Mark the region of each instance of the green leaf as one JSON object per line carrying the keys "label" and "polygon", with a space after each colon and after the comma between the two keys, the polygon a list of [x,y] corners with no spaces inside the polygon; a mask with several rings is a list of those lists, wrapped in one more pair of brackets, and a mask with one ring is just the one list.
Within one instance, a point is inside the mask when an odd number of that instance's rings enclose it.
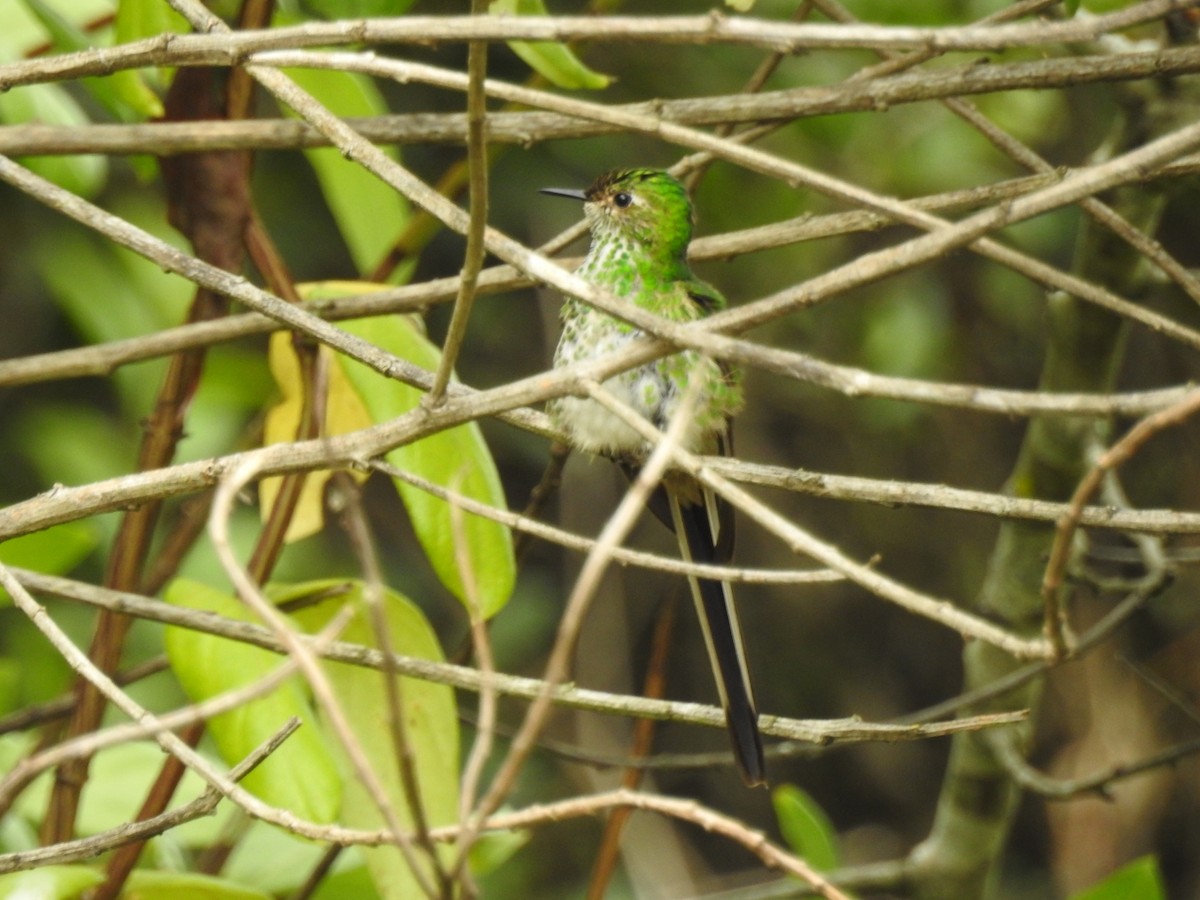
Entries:
{"label": "green leaf", "polygon": [[[347,159],[335,148],[313,148],[303,151],[320,183],[323,195],[359,271],[366,273],[373,270],[391,248],[409,220],[410,208],[402,195],[357,163]],[[343,117],[364,117],[388,113],[386,102],[372,80],[355,73],[310,69],[287,69],[287,74],[323,104]],[[383,148],[393,158],[398,156],[394,148]]]}
{"label": "green leaf", "polygon": [[[267,410],[263,430],[263,446],[295,440],[303,417],[306,390],[301,373],[301,366],[292,343],[293,334],[279,330],[270,336],[268,350],[271,372],[281,398]],[[322,434],[330,437],[370,426],[370,417],[340,367],[329,365],[325,388],[325,418]],[[325,525],[324,491],[334,473],[328,469],[308,473],[293,511],[284,540],[290,543],[318,533]],[[259,486],[260,513],[264,520],[269,516],[283,482],[281,475],[263,479]],[[333,354],[327,346],[320,345],[317,350],[326,365]],[[366,472],[352,472],[351,476],[361,481],[367,478]]]}
{"label": "green leaf", "polygon": [[[238,841],[225,865],[221,869],[222,876],[238,883],[282,897],[292,896],[303,885],[314,868],[320,863],[325,848],[312,841],[299,837],[273,825],[255,820]],[[355,849],[348,847],[337,858],[334,867],[337,871],[363,867],[361,859],[357,858]],[[271,865],[263,866],[263,859],[271,860]],[[361,894],[351,893],[345,896],[357,898]]]}
{"label": "green leaf", "polygon": [[[485,504],[505,509],[506,503],[496,466],[476,422],[448,429],[387,453],[386,459],[396,467]],[[510,530],[498,523],[463,512],[461,520],[463,539],[483,616],[491,617],[505,605],[515,585],[516,569]],[[449,503],[396,479],[396,485],[424,551],[440,581],[466,605],[469,601],[456,558],[456,528]],[[409,317],[389,316],[342,323],[342,327],[401,358],[433,371],[441,355]],[[424,395],[420,390],[385,377],[355,361],[339,355],[338,360],[375,422],[389,421],[417,408]],[[319,297],[319,291],[309,290],[305,297]]]}
{"label": "green leaf", "polygon": [[[459,766],[459,732],[454,692],[449,686],[403,677],[399,683],[405,731],[426,819],[432,827],[451,824],[457,820]],[[384,789],[384,795],[405,828],[413,823],[410,802],[400,782],[397,751],[388,721],[384,674],[371,669],[328,661],[323,663],[352,729]],[[395,653],[441,662],[444,658],[437,637],[420,609],[400,593],[388,590],[382,596],[390,644]],[[356,611],[340,639],[374,648],[379,643],[363,603],[362,584],[352,582],[351,591],[338,595],[342,603],[327,602],[298,611],[294,617],[312,632],[325,626],[345,602],[355,605]],[[412,873],[403,857],[392,848],[363,848],[363,854],[381,898],[400,900],[421,895]],[[340,821],[347,826],[372,829],[386,826],[377,804],[343,761],[345,790]],[[309,595],[348,583],[344,580],[328,580],[289,587],[288,594]],[[444,847],[450,860],[454,848]]]}
{"label": "green leaf", "polygon": [[[508,41],[508,46],[531,68],[556,86],[565,89],[603,89],[611,83],[612,77],[589,68],[565,44],[553,42],[536,42]],[[542,0],[493,0],[489,7],[489,14],[503,14],[544,16],[548,13]]]}
{"label": "green leaf", "polygon": [[830,871],[840,865],[836,842],[836,833],[830,821],[816,801],[799,787],[788,784],[775,789],[772,794],[772,802],[783,838],[791,849],[819,871]]}
{"label": "green leaf", "polygon": [[469,852],[470,871],[476,876],[484,876],[498,869],[528,843],[531,837],[529,831],[507,831],[485,832],[473,843]]}
{"label": "green leaf", "polygon": [[229,880],[201,874],[135,869],[130,875],[126,886],[121,895],[124,900],[270,900],[271,895],[239,885]]}
{"label": "green leaf", "polygon": [[[94,549],[99,539],[96,529],[85,523],[71,522],[8,540],[0,545],[0,561],[9,566],[14,566],[48,574],[59,574],[70,571]],[[0,588],[0,604],[8,599],[7,592]]]}
{"label": "green leaf", "polygon": [[[87,115],[74,99],[58,84],[33,84],[15,88],[0,95],[0,121],[10,125],[41,124],[80,127],[89,123]],[[71,192],[86,198],[94,197],[106,183],[108,171],[107,160],[101,154],[19,157],[20,161],[32,171]]]}
{"label": "green leaf", "polygon": [[186,20],[166,3],[161,0],[119,0],[117,10],[115,24],[115,38],[118,43],[128,43],[166,33],[189,33],[191,29]]}
{"label": "green leaf", "polygon": [[[10,427],[44,484],[83,484],[127,473],[137,436],[132,428],[125,429],[111,417],[93,405],[44,402],[23,412]],[[95,521],[102,530],[108,531],[116,525],[101,518]]]}
{"label": "green leaf", "polygon": [[[94,835],[133,820],[167,757],[163,750],[154,743],[134,743],[114,746],[100,751],[93,759],[88,783],[84,790],[77,826],[80,835]],[[176,793],[176,803],[189,802],[204,790],[205,784],[198,774],[189,771],[185,773]],[[204,823],[206,829],[212,827],[210,823]],[[44,813],[44,804],[41,804],[40,813]],[[48,777],[46,789],[51,785]],[[26,814],[33,811],[26,807]]]}
{"label": "green leaf", "polygon": [[1166,900],[1167,895],[1161,879],[1157,859],[1153,856],[1144,856],[1130,863],[1114,873],[1102,882],[1074,895],[1072,900]]}
{"label": "green leaf", "polygon": [[416,0],[302,0],[302,7],[313,14],[326,19],[343,19],[382,16],[395,16],[404,14]]}
{"label": "green leaf", "polygon": [[89,554],[98,542],[98,537],[91,525],[80,522],[70,522],[8,540],[0,545],[0,561],[6,565],[19,567],[49,574],[57,574],[69,571]]}
{"label": "green leaf", "polygon": [[[63,228],[41,230],[33,236],[30,261],[73,327],[90,344],[141,336],[179,324],[185,317],[195,287],[184,279],[168,272],[132,251],[103,240],[75,225]],[[152,405],[168,361],[164,358],[122,366],[112,376],[127,410],[134,419],[144,416]],[[107,209],[182,250],[188,246],[180,234],[167,224],[165,207],[161,199],[137,200],[122,197],[113,199]],[[239,429],[240,425],[231,422],[225,428]],[[121,446],[123,455],[135,452]],[[219,347],[209,352],[224,352]],[[206,383],[214,376],[206,374]]]}
{"label": "green leaf", "polygon": [[[158,96],[145,84],[137,70],[118,70],[103,78],[87,78],[80,80],[83,87],[102,105],[115,116],[123,120],[161,116],[164,110]],[[49,35],[55,49],[70,52],[90,50],[93,46],[87,35],[75,24],[42,0],[22,0]]]}
{"label": "green leaf", "polygon": [[[297,676],[290,677],[268,694],[209,720],[209,730],[224,760],[233,766],[278,730],[290,717],[298,717],[303,724],[285,743],[241,782],[246,788],[273,805],[288,809],[305,818],[322,822],[331,821],[341,797],[340,780]],[[188,698],[195,703],[253,682],[279,669],[284,657],[240,642],[177,627],[167,627],[165,642],[170,664]],[[231,619],[250,622],[251,616],[237,599],[200,583],[178,580],[169,585],[163,598],[173,605],[217,613]]]}
{"label": "green leaf", "polygon": [[22,872],[0,875],[0,897],[11,898],[29,898],[39,900],[68,900],[79,896],[82,892],[103,882],[106,877],[99,870],[82,866],[55,865]]}

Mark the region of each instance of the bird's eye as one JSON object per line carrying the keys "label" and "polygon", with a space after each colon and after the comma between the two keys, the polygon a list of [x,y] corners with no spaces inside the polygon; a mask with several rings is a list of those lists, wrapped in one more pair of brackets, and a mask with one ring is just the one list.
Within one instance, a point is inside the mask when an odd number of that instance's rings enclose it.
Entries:
{"label": "bird's eye", "polygon": [[631,194],[627,192],[619,192],[612,198],[615,205],[620,208],[627,208],[632,202],[633,198]]}

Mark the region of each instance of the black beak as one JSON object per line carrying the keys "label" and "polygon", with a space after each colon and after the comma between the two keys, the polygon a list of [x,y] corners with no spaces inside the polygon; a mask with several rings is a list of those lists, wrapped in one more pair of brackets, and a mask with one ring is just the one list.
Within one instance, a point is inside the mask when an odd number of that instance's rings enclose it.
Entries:
{"label": "black beak", "polygon": [[538,191],[544,194],[563,197],[579,201],[587,201],[586,191],[574,189],[551,188],[543,188]]}

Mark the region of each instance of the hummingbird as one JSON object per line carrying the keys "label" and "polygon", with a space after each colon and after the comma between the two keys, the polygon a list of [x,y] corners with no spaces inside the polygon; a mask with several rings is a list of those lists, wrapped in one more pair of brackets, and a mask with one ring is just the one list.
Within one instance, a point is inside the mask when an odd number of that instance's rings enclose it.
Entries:
{"label": "hummingbird", "polygon": [[[693,228],[693,206],[684,186],[666,171],[638,167],[604,173],[586,190],[547,188],[540,192],[581,201],[590,232],[590,248],[577,274],[594,285],[665,319],[680,322],[697,320],[726,306],[722,293],[694,276],[685,259]],[[700,454],[732,454],[732,418],[743,405],[739,373],[694,350],[685,350],[610,377],[603,386],[659,428],[664,430],[683,402],[686,389],[697,381],[699,398],[680,439],[683,449]],[[750,787],[766,783],[757,713],[731,589],[726,581],[688,576],[740,774]],[[726,564],[732,559],[734,526],[732,506],[688,474],[669,471],[648,504],[654,515],[676,534],[683,558],[688,562]],[[550,402],[547,412],[575,449],[613,458],[632,478],[651,447],[639,433],[593,399],[567,396]],[[562,307],[563,331],[553,360],[556,368],[609,354],[643,338],[645,332],[569,296]]]}

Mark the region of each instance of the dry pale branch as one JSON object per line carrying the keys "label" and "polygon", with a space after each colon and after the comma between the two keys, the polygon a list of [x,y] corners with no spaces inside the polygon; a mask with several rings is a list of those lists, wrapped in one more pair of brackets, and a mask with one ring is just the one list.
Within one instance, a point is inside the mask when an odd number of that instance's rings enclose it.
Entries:
{"label": "dry pale branch", "polygon": [[[485,824],[489,830],[512,829],[537,826],[583,815],[592,815],[615,808],[626,807],[668,815],[693,824],[739,843],[756,855],[771,868],[778,868],[803,879],[829,900],[849,900],[846,894],[800,859],[775,846],[762,833],[749,828],[739,821],[691,800],[683,800],[624,789],[619,789],[607,793],[573,798],[555,803],[534,805],[518,812],[501,814],[490,817]],[[449,839],[459,831],[458,827],[434,830],[435,837]]]}
{"label": "dry pale branch", "polygon": [[[14,578],[31,590],[141,618],[246,643],[277,653],[285,652],[281,643],[268,628],[206,612],[169,606],[155,600],[58,577],[13,568]],[[764,734],[822,745],[844,742],[909,740],[943,736],[965,730],[1014,724],[1025,719],[1021,712],[996,716],[983,716],[914,725],[895,725],[868,723],[856,718],[837,720],[806,720],[764,715],[759,725]],[[556,703],[566,707],[608,714],[644,716],[657,719],[724,729],[724,713],[718,708],[700,704],[638,698],[582,688],[574,685],[560,685],[552,692]],[[481,676],[477,669],[400,655],[393,657],[395,671],[404,676],[418,678],[473,692],[481,690]],[[379,650],[335,640],[318,650],[322,658],[357,666],[380,669],[386,665]],[[506,696],[532,701],[542,691],[542,680],[494,673],[491,677],[495,691]],[[302,634],[298,639],[311,643],[316,639]]]}
{"label": "dry pale branch", "polygon": [[1104,34],[1158,19],[1169,13],[1198,5],[1196,0],[1147,0],[1110,14],[1052,22],[1043,21],[934,28],[782,22],[714,16],[649,17],[419,16],[317,23],[232,34],[214,17],[204,18],[184,0],[172,3],[202,33],[191,35],[166,34],[109,48],[100,48],[15,63],[0,69],[0,91],[24,84],[110,74],[123,69],[182,64],[220,66],[247,64],[251,55],[264,51],[345,44],[382,44],[487,41],[641,41],[657,43],[733,44],[789,53],[815,48],[858,49],[1002,50],[1010,48],[1093,41]]}
{"label": "dry pale branch", "polygon": [[[796,121],[803,118],[859,111],[866,112],[917,102],[1015,90],[1049,90],[1088,84],[1193,74],[1200,69],[1200,48],[1184,47],[1160,50],[1012,62],[1000,61],[844,82],[839,84],[764,92],[610,105],[611,109],[695,127]],[[206,122],[202,130],[189,123],[95,124],[71,127],[38,124],[0,125],[0,153],[19,155],[175,153],[233,149],[292,150],[330,145],[330,139],[307,123],[284,119]],[[574,139],[621,132],[620,126],[567,114],[538,111],[498,111],[488,116],[488,143],[526,146],[540,141]],[[463,113],[412,113],[345,120],[365,138],[376,144],[465,144],[468,120]],[[181,65],[189,61],[167,50],[156,65]],[[0,65],[1,82],[11,65]]]}
{"label": "dry pale branch", "polygon": [[234,554],[228,529],[238,495],[247,484],[258,476],[254,458],[248,458],[228,472],[218,484],[210,514],[208,529],[219,560],[239,597],[259,619],[263,621],[306,680],[333,736],[337,739],[355,775],[378,810],[385,824],[389,839],[400,851],[412,871],[413,880],[426,895],[435,899],[439,896],[411,836],[403,825],[383,786],[380,774],[374,769],[337,696],[326,672],[319,663],[319,650],[294,629],[284,614],[266,596]]}
{"label": "dry pale branch", "polygon": [[[196,799],[180,807],[143,821],[132,822],[86,838],[31,850],[0,854],[0,874],[91,859],[101,854],[128,844],[142,841],[190,821],[213,814],[222,797],[221,792],[210,786]],[[239,782],[280,746],[300,725],[299,719],[290,719],[271,737],[230,770],[229,777],[232,782]]]}

